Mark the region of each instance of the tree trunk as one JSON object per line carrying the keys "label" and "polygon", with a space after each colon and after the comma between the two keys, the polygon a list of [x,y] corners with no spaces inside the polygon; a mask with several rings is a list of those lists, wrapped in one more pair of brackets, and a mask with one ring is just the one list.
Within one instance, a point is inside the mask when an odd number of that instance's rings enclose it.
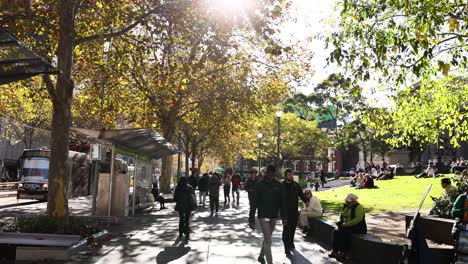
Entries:
{"label": "tree trunk", "polygon": [[[160,180],[160,189],[162,193],[167,194],[171,194],[170,188],[172,177],[172,163],[173,161],[172,156],[167,156],[162,158],[162,168]],[[173,138],[175,130],[175,125],[176,116],[169,114],[169,117],[165,119],[163,123],[167,125],[163,132],[163,136],[167,141],[171,142]]]}
{"label": "tree trunk", "polygon": [[68,193],[68,176],[66,163],[68,158],[69,136],[71,121],[71,107],[74,85],[71,78],[72,74],[74,42],[74,0],[61,0],[59,6],[59,13],[60,17],[59,26],[59,30],[60,34],[57,54],[58,60],[58,67],[61,73],[57,76],[57,82],[55,91],[51,96],[53,104],[52,129],[51,138],[51,152],[48,185],[49,189],[48,194],[47,212],[49,219],[56,220],[63,232],[69,216],[67,193]]}

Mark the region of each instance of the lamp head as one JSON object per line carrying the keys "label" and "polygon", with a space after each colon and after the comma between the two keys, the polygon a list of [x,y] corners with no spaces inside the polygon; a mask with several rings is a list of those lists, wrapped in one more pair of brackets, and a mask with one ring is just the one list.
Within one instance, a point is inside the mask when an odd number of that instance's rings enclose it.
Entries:
{"label": "lamp head", "polygon": [[257,135],[260,140],[263,136],[263,133],[259,132],[261,133],[257,133],[259,134]]}
{"label": "lamp head", "polygon": [[281,110],[277,110],[276,112],[276,116],[279,117],[281,117],[283,113]]}

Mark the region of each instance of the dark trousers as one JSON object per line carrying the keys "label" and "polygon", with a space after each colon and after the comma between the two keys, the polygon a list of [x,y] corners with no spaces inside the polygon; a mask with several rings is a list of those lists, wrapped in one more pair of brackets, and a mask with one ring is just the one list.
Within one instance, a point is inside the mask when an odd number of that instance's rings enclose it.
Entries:
{"label": "dark trousers", "polygon": [[219,195],[215,195],[211,196],[210,194],[209,199],[210,197],[210,208],[211,212],[213,212],[215,208],[216,212],[218,212],[219,206]]}
{"label": "dark trousers", "polygon": [[299,212],[295,211],[296,212],[288,212],[288,218],[286,226],[283,226],[283,229],[282,238],[285,248],[285,250],[290,250],[295,247],[294,246],[294,236],[298,221]]}
{"label": "dark trousers", "polygon": [[249,206],[250,206],[249,215],[249,223],[255,223],[255,216],[256,208],[254,204],[254,192],[248,192]]}
{"label": "dark trousers", "polygon": [[183,211],[179,211],[179,234],[181,235],[183,234],[188,235],[190,232],[189,221],[191,213],[191,210],[187,210]]}
{"label": "dark trousers", "polygon": [[230,185],[228,185],[226,186],[225,184],[224,189],[224,203],[225,203],[229,202],[230,204]]}
{"label": "dark trousers", "polygon": [[341,227],[342,228],[335,229],[333,233],[333,240],[332,249],[338,251],[345,252],[349,251],[350,243],[352,232],[351,228]]}
{"label": "dark trousers", "polygon": [[[239,204],[239,200],[240,190],[239,192],[240,187],[238,186],[232,186],[232,193],[233,201],[237,201],[237,203],[238,204]],[[235,194],[237,194],[237,200],[236,199]]]}

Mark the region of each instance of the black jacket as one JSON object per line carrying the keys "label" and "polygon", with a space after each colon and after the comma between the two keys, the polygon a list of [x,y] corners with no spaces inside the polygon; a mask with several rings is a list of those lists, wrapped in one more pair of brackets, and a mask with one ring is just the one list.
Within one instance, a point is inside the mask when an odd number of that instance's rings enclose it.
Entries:
{"label": "black jacket", "polygon": [[195,195],[195,193],[193,187],[187,184],[188,185],[185,185],[177,186],[174,193],[174,200],[176,204],[175,209],[177,211],[185,211],[192,210],[191,205],[190,199],[191,199],[190,195]]}
{"label": "black jacket", "polygon": [[293,216],[293,215],[297,217],[298,209],[298,198],[300,198],[304,203],[306,202],[306,198],[301,187],[298,183],[294,181],[290,183],[285,180],[282,184],[282,196],[283,208],[284,208],[282,216],[283,219],[287,219],[290,217],[288,216]]}
{"label": "black jacket", "polygon": [[188,184],[192,186],[194,190],[195,189],[196,189],[198,183],[198,179],[195,175],[191,175],[188,179]]}
{"label": "black jacket", "polygon": [[281,184],[278,180],[274,179],[271,181],[266,181],[264,178],[255,184],[255,195],[254,202],[255,206],[258,210],[258,218],[264,218],[277,219],[282,211],[283,211],[281,198],[282,192],[282,188]]}
{"label": "black jacket", "polygon": [[250,177],[249,177],[246,182],[244,188],[246,191],[250,193],[251,192],[253,193],[255,189],[255,184],[256,184],[258,180],[256,178],[252,180]]}
{"label": "black jacket", "polygon": [[208,188],[209,176],[202,176],[198,182],[198,187],[199,191],[204,192],[208,191]]}

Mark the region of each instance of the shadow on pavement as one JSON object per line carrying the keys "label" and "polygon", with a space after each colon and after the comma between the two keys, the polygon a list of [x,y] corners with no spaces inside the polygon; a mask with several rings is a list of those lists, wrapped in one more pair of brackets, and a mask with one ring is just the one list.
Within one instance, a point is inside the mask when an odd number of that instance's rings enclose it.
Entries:
{"label": "shadow on pavement", "polygon": [[169,247],[165,247],[164,250],[159,253],[156,258],[156,263],[159,264],[166,264],[178,259],[190,252],[191,248],[189,247],[185,247],[185,243],[181,243],[177,246]]}

